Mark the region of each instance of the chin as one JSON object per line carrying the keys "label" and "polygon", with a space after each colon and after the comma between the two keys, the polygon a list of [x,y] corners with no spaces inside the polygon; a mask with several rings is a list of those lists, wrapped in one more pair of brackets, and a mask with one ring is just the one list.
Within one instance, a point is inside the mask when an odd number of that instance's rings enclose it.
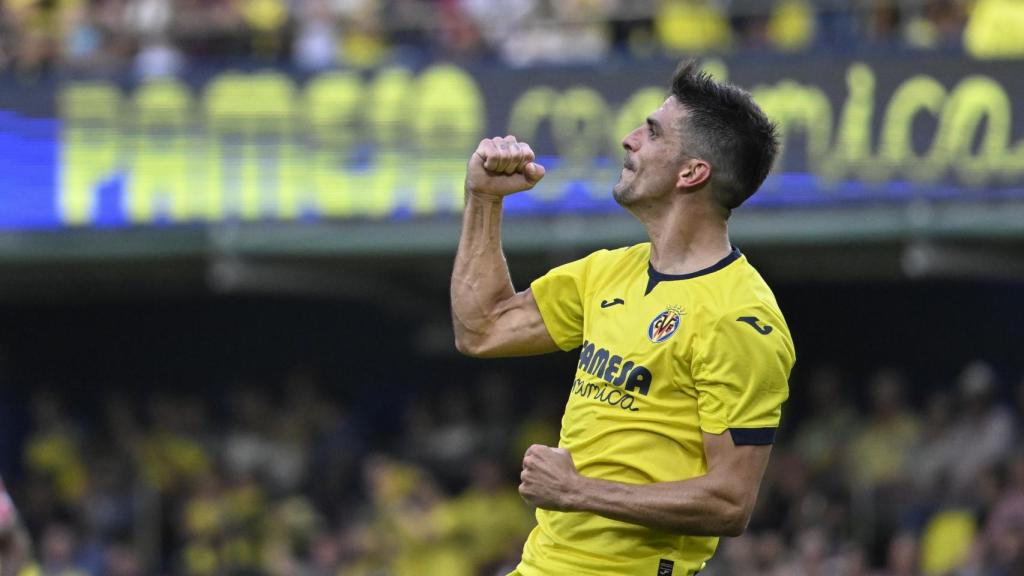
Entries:
{"label": "chin", "polygon": [[617,184],[613,189],[612,196],[617,203],[622,206],[627,206],[631,204],[633,200],[632,195],[632,189],[628,186],[622,186],[621,184]]}

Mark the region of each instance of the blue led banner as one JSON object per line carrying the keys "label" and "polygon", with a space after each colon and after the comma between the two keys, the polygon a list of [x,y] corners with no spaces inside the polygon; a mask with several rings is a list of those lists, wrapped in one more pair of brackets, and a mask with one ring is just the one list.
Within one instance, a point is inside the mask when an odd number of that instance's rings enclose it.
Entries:
{"label": "blue led banner", "polygon": [[[224,71],[146,83],[122,79],[37,82],[0,78],[0,229],[168,224],[230,220],[275,220],[431,217],[459,210],[465,159],[482,136],[511,133],[531,142],[549,169],[545,182],[531,193],[509,199],[508,211],[519,214],[613,212],[610,190],[622,165],[621,138],[662,102],[673,62],[650,62],[587,68],[504,70],[438,64],[416,70],[395,66],[366,72],[336,71],[303,78],[282,70]],[[932,56],[901,59],[846,61],[802,58],[709,63],[715,74],[745,86],[785,131],[785,149],[775,173],[751,203],[753,207],[808,206],[871,202],[903,202],[916,197],[980,200],[1024,195],[1024,78],[1015,62],[979,63],[957,58]]]}

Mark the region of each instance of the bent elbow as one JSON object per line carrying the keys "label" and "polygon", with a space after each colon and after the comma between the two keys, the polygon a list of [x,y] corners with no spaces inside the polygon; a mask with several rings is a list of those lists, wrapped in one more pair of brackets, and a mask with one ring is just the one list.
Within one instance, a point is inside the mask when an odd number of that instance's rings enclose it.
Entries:
{"label": "bent elbow", "polygon": [[472,335],[464,335],[456,335],[455,340],[455,347],[458,352],[466,356],[474,358],[485,358],[490,357],[489,351],[485,344],[484,339],[478,336]]}
{"label": "bent elbow", "polygon": [[741,536],[746,530],[749,524],[752,513],[752,510],[742,506],[735,506],[725,513],[722,519],[722,536],[733,537]]}
{"label": "bent elbow", "polygon": [[728,521],[725,523],[721,532],[721,536],[730,537],[740,537],[746,530],[747,526],[747,522],[743,520],[737,521]]}
{"label": "bent elbow", "polygon": [[456,335],[454,343],[457,351],[461,354],[470,357],[478,357],[478,349],[476,345],[471,339],[464,336]]}

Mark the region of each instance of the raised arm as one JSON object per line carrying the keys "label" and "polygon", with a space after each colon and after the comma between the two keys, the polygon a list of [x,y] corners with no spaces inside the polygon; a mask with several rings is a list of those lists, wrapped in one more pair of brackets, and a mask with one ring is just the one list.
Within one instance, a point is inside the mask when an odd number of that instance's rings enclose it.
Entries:
{"label": "raised arm", "polygon": [[465,186],[466,196],[462,230],[451,282],[451,302],[456,347],[462,353],[477,357],[518,356],[558,351],[547,330],[530,289],[516,293],[512,284],[501,244],[502,203],[505,196],[531,188],[544,177],[544,167],[534,162],[535,156],[528,144],[518,142],[511,136],[483,140],[469,160]]}
{"label": "raised arm", "polygon": [[562,449],[536,445],[529,449],[524,460],[520,492],[526,500],[541,508],[562,511],[589,512],[614,519],[674,533],[698,536],[736,536],[744,531],[751,515],[771,450],[771,445],[735,445],[729,432],[718,435],[704,433],[704,444],[708,470],[705,475],[681,481],[646,484],[628,484],[585,477],[578,473],[569,453]]}

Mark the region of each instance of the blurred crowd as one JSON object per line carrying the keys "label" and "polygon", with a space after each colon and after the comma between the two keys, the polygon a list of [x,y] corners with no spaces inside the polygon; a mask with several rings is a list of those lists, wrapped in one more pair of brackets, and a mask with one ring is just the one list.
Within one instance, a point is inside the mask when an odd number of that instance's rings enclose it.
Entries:
{"label": "blurred crowd", "polygon": [[386,62],[412,62],[440,58],[458,61],[498,61],[511,66],[603,62],[610,58],[677,57],[682,54],[778,51],[782,52],[888,50],[898,49],[967,51],[978,55],[1024,55],[1018,31],[1024,12],[1017,0],[864,0],[856,2],[833,0],[143,0],[7,0],[0,4],[0,66],[29,76],[54,69],[110,71],[134,68],[142,77],[177,73],[187,66],[250,59],[315,71],[338,66],[367,67]]}
{"label": "blurred crowd", "polygon": [[[436,397],[378,404],[380,399],[344,403],[323,395],[324,386],[310,370],[295,370],[279,393],[241,384],[219,399],[189,394],[156,394],[140,407],[116,393],[104,398],[98,414],[66,405],[58,395],[40,392],[31,400],[31,431],[23,443],[21,473],[7,482],[35,544],[38,568],[21,574],[46,576],[237,575],[323,576],[340,574],[366,576],[441,574],[459,576],[496,573],[513,566],[533,522],[532,511],[521,501],[514,482],[522,453],[531,442],[557,443],[558,403],[545,402],[520,415],[512,412],[512,388],[505,376],[486,376],[471,390],[449,390]],[[376,414],[387,409],[399,410],[397,425]]]}
{"label": "blurred crowd", "polygon": [[[485,373],[472,382],[391,396],[387,408],[402,412],[389,422],[374,400],[339,400],[324,393],[330,386],[311,370],[297,369],[274,391],[239,384],[222,395],[155,394],[141,408],[119,394],[104,398],[91,416],[50,393],[36,393],[31,403],[31,429],[23,443],[21,472],[8,483],[35,543],[39,565],[33,573],[48,576],[137,576],[145,574],[308,576],[503,575],[514,565],[534,518],[516,491],[521,454],[530,443],[555,444],[564,396],[553,378],[527,389],[506,372]],[[976,361],[912,399],[909,375],[894,368],[879,368],[860,382],[828,365],[793,379],[793,398],[747,534],[723,542],[707,573],[713,576],[1009,576],[1024,573],[1024,453],[1018,448],[1024,423],[1024,384],[1012,390],[987,363]]]}
{"label": "blurred crowd", "polygon": [[909,401],[908,375],[894,368],[879,368],[863,385],[867,394],[865,410],[859,410],[850,402],[851,388],[860,386],[834,369],[821,368],[803,383],[807,400],[803,419],[785,434],[777,449],[760,496],[758,510],[746,536],[725,542],[714,575],[786,575],[903,576],[925,575],[1004,576],[1024,574],[1024,453],[1019,449],[1024,420],[1024,383],[1013,390],[1003,385],[992,367],[978,360],[964,367],[951,387],[934,386],[921,399],[919,408]]}

